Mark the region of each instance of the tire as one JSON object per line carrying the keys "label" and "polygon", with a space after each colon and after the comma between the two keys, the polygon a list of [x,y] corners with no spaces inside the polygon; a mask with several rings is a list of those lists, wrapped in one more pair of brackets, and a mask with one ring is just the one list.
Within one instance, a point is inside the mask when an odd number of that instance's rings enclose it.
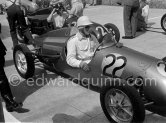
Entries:
{"label": "tire", "polygon": [[116,41],[119,42],[120,38],[120,32],[116,25],[109,23],[108,23],[104,25],[108,30],[112,32],[112,33],[115,37]]}
{"label": "tire", "polygon": [[[28,47],[24,44],[19,44],[21,45],[16,45],[14,48],[13,55],[14,63],[17,71],[22,78],[27,79],[33,77],[35,71],[34,58],[32,56],[31,52]],[[21,61],[18,61],[19,60]]]}
{"label": "tire", "polygon": [[162,29],[166,32],[166,14],[164,14],[161,19],[161,25]]}
{"label": "tire", "polygon": [[[112,123],[123,122],[121,123],[136,122],[142,123],[144,121],[145,117],[145,108],[142,100],[140,96],[136,90],[135,88],[124,85],[125,86],[121,85],[123,86],[111,86],[103,87],[100,94],[100,100],[101,106],[108,120]],[[125,99],[127,99],[131,106],[131,112],[126,109],[129,113],[128,114],[128,120],[127,117],[127,112],[126,115],[126,120],[123,116],[124,119],[120,119],[118,115],[116,117],[115,114],[115,109],[117,109],[117,112],[119,113],[118,111],[121,111],[121,115],[124,114],[125,114],[125,112],[118,104],[120,103],[122,105],[120,106],[125,106],[126,101]],[[121,103],[116,101],[120,96],[120,94],[122,94],[125,95],[125,98],[123,99],[121,97],[120,100],[124,100]],[[113,104],[117,106],[113,106],[112,104],[112,110],[110,105],[109,103],[109,107],[107,103],[110,102],[111,104],[111,100],[113,103],[114,101],[117,103]],[[108,100],[108,96],[110,99],[111,92],[113,95],[111,96],[115,97],[110,100]],[[129,114],[130,112],[132,116],[129,119]],[[118,95],[117,94],[116,92],[117,92],[121,93]],[[129,110],[129,105],[128,108]],[[117,95],[118,97],[117,99]],[[118,110],[117,108],[119,108]],[[122,111],[123,110],[123,113]]]}

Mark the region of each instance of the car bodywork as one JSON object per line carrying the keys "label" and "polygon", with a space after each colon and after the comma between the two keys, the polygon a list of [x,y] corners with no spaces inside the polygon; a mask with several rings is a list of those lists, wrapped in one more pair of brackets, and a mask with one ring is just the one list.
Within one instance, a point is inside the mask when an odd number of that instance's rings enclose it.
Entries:
{"label": "car bodywork", "polygon": [[[166,92],[165,88],[166,84],[166,72],[165,68],[166,66],[165,62],[161,60],[151,56],[138,52],[124,46],[120,48],[118,48],[114,45],[115,46],[109,46],[105,48],[104,47],[102,48],[98,51],[96,51],[95,55],[91,62],[89,64],[91,71],[89,72],[85,72],[82,70],[77,68],[73,68],[69,66],[66,62],[66,43],[70,37],[78,31],[74,28],[65,28],[63,29],[49,32],[37,38],[36,39],[38,43],[36,44],[41,47],[41,52],[44,55],[55,55],[59,54],[60,56],[58,60],[54,63],[56,69],[74,78],[78,77],[78,73],[80,73],[81,78],[79,79],[86,78],[93,78],[112,77],[116,77],[124,79],[129,81],[133,79],[136,83],[136,80],[142,80],[143,83],[141,83],[143,87],[144,95],[145,93],[146,98],[156,103],[161,105],[165,105],[166,99],[162,97],[166,97]],[[107,57],[110,57],[110,63],[109,63],[105,66],[102,65],[104,61],[102,60]],[[102,82],[99,82],[97,86],[102,86]],[[115,60],[113,65],[107,66],[113,62],[114,61],[112,60]],[[106,70],[104,70],[104,66],[105,68]],[[133,84],[135,83],[131,83],[129,84]],[[97,68],[95,67],[98,66]]]}
{"label": "car bodywork", "polygon": [[[107,93],[111,93],[112,90],[119,90],[124,93],[124,96],[128,96],[130,98],[132,106],[135,109],[132,118],[137,118],[132,121],[138,121],[139,117],[141,122],[144,120],[144,116],[138,116],[140,112],[145,113],[144,108],[149,105],[153,105],[157,106],[164,107],[166,100],[166,65],[165,61],[156,58],[134,50],[124,46],[123,45],[119,46],[119,40],[120,34],[116,35],[118,31],[116,26],[109,23],[104,25],[93,22],[90,26],[91,34],[95,35],[98,40],[100,45],[96,50],[94,56],[89,64],[90,68],[90,71],[86,72],[79,68],[74,68],[68,65],[66,61],[67,50],[66,46],[69,39],[78,32],[77,28],[73,26],[71,27],[64,27],[59,29],[46,31],[45,33],[35,37],[35,44],[37,47],[35,50],[31,51],[27,49],[25,45],[19,45],[14,48],[13,56],[15,65],[17,70],[22,77],[26,79],[33,76],[34,72],[34,63],[37,58],[41,62],[53,68],[56,72],[65,74],[72,80],[76,80],[80,82],[84,82],[97,87],[101,89],[101,102],[103,110],[109,120],[112,115],[104,111],[109,108],[104,105],[106,105]],[[48,8],[36,12],[39,14],[31,14],[32,21],[40,16],[42,19],[47,16],[39,13],[47,12]],[[20,64],[19,53],[24,55],[27,60],[24,69],[21,67],[24,67],[23,63]],[[119,107],[123,107],[118,102],[115,107],[119,110]],[[113,117],[115,122],[120,122],[119,120]],[[120,87],[116,87],[118,83]],[[112,88],[104,88],[106,87],[114,87]],[[137,94],[132,96],[132,93]],[[141,103],[145,104],[142,107]],[[124,119],[123,122],[127,122]],[[104,93],[102,90],[105,90]],[[27,59],[30,58],[30,60]]]}
{"label": "car bodywork", "polygon": [[[102,29],[106,29],[101,25],[95,23],[91,25],[91,29],[96,31],[91,32],[100,40],[98,40],[100,44],[93,57],[89,64],[90,68],[90,72],[86,72],[79,68],[74,68],[68,65],[66,61],[66,57],[67,53],[66,45],[69,39],[78,32],[77,27],[68,27],[56,30],[53,30],[46,33],[35,38],[37,49],[33,52],[29,52],[33,57],[35,59],[39,59],[40,62],[42,62],[51,67],[59,73],[62,73],[68,76],[71,80],[76,80],[82,82],[84,82],[102,89],[105,86],[112,86],[113,82],[117,81],[115,79],[125,80],[119,82],[120,86],[127,85],[134,88],[143,100],[145,107],[152,104],[161,107],[165,105],[166,101],[166,63],[162,60],[145,54],[134,50],[124,46],[119,47],[117,42],[113,41],[114,39],[112,34],[110,33],[105,34],[101,39],[97,37],[100,36],[98,28]],[[18,68],[18,64],[16,60],[14,60],[18,72],[20,73],[20,70]],[[15,47],[13,57],[16,58],[17,51]],[[27,77],[23,76],[25,78],[29,78]]]}

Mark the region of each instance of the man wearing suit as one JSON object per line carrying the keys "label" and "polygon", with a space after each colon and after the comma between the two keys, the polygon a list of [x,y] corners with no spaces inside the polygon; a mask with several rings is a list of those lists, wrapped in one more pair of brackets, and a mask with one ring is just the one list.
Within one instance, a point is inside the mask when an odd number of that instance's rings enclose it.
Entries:
{"label": "man wearing suit", "polygon": [[13,98],[13,96],[10,88],[9,83],[4,70],[5,58],[4,56],[6,55],[6,50],[7,50],[2,41],[0,37],[0,92],[2,97],[5,102],[7,111],[10,112],[14,111],[22,106],[22,103],[17,103]]}
{"label": "man wearing suit", "polygon": [[121,37],[124,39],[131,39],[135,38],[136,34],[137,26],[137,22],[138,18],[137,17],[139,6],[139,0],[123,0],[124,7],[123,14],[124,22],[124,26],[125,36]]}

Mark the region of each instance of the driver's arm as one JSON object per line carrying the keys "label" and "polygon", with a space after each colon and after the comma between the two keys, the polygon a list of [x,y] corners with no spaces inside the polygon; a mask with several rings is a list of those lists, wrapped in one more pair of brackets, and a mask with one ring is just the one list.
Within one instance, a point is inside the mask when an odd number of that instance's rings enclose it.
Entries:
{"label": "driver's arm", "polygon": [[79,68],[80,66],[81,60],[76,59],[76,52],[77,48],[76,50],[76,44],[77,38],[74,37],[68,41],[67,46],[67,59],[66,59],[68,64],[73,67],[75,67]]}

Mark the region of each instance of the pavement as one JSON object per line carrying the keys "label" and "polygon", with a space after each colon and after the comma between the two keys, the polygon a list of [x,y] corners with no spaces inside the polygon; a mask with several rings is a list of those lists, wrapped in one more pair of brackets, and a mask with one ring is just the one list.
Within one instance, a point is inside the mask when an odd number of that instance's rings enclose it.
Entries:
{"label": "pavement", "polygon": [[[9,33],[9,29],[7,21],[4,15],[0,15],[0,21],[2,25],[2,32],[1,37],[8,50],[6,57],[6,64],[5,71],[8,77],[11,82],[15,81],[15,86],[11,85],[12,92],[15,97],[17,101],[23,101],[23,108],[16,112],[9,113],[4,109],[5,118],[6,122],[38,122],[61,123],[109,123],[102,111],[99,98],[99,93],[88,89],[73,83],[68,80],[63,78],[58,75],[47,70],[45,70],[41,67],[37,67],[35,72],[35,76],[36,83],[29,85],[27,81],[21,78],[18,74],[14,66],[13,62],[12,49],[11,51],[12,43],[11,38]],[[161,17],[166,11],[162,9],[150,9],[149,22],[152,26],[145,32],[138,32],[136,38],[131,40],[132,39],[125,40],[120,39],[120,42],[126,46],[149,55],[159,58],[166,56],[166,50],[165,52],[166,42],[166,33],[161,29],[160,22]],[[123,7],[107,6],[94,6],[86,8],[84,14],[90,17],[94,21],[103,24],[108,23],[112,23],[116,25],[119,29],[122,37],[124,35],[123,20]],[[145,123],[162,123],[166,122],[166,117],[147,111],[146,112],[146,116]],[[50,80],[54,80],[50,83],[46,83]],[[3,104],[4,107],[4,101]]]}

